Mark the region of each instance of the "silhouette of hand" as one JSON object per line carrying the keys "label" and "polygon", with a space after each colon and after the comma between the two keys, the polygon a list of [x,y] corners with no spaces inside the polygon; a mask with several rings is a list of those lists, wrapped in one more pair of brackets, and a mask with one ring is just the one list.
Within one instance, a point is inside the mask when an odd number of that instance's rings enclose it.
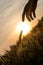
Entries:
{"label": "silhouette of hand", "polygon": [[34,20],[33,17],[36,18],[36,16],[35,12],[37,5],[37,1],[39,0],[29,0],[27,4],[25,5],[22,16],[22,22],[24,22],[25,18],[25,14],[26,16],[26,17],[29,21]]}

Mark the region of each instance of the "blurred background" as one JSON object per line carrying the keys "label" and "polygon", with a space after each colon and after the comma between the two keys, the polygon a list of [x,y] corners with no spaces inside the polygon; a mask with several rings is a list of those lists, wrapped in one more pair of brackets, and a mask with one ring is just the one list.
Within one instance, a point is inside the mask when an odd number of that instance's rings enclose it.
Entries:
{"label": "blurred background", "polygon": [[[9,49],[9,45],[16,44],[17,41],[19,36],[18,31],[17,33],[16,28],[21,21],[22,16],[22,12],[24,7],[28,0],[23,0],[25,1],[21,0],[0,0],[0,54],[2,54],[3,53],[5,49]],[[36,15],[37,17],[34,21],[30,22],[29,22],[26,20],[29,24],[33,27],[37,25],[39,18],[40,20],[43,15],[43,0],[38,0],[38,3],[36,11]],[[34,25],[33,26],[33,24],[34,24]]]}

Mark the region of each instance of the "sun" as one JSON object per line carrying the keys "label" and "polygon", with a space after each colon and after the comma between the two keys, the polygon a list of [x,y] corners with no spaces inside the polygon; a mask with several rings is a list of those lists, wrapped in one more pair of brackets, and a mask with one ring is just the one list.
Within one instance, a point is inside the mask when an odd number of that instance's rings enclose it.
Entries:
{"label": "sun", "polygon": [[30,33],[31,28],[30,24],[26,22],[22,22],[17,25],[17,29],[16,29],[19,34],[22,30],[23,34],[24,35],[28,34],[29,31]]}

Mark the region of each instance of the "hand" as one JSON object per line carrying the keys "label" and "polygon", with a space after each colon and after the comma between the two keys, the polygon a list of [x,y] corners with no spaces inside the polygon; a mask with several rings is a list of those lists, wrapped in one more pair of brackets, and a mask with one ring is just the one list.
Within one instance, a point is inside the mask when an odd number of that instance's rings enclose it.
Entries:
{"label": "hand", "polygon": [[36,16],[35,12],[37,5],[37,1],[39,0],[29,0],[27,4],[25,5],[22,16],[22,20],[24,23],[25,17],[26,14],[26,17],[29,21],[34,20],[33,17],[36,18]]}

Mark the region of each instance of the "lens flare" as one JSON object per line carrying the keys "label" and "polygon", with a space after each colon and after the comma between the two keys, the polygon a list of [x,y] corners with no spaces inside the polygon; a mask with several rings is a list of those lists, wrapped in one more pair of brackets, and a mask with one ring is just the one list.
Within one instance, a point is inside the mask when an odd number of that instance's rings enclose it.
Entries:
{"label": "lens flare", "polygon": [[20,33],[22,30],[24,36],[25,35],[29,32],[30,32],[31,28],[30,24],[26,22],[22,22],[18,24],[17,28],[17,32]]}

